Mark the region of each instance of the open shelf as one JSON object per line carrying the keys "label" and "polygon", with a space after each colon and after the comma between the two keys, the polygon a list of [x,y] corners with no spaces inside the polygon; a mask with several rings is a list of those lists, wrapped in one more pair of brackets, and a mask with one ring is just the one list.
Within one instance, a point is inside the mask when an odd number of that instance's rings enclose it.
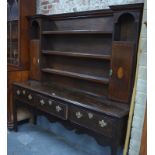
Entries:
{"label": "open shelf", "polygon": [[88,75],[77,73],[66,71],[59,70],[55,69],[47,68],[43,68],[42,71],[48,73],[60,75],[70,77],[81,79],[82,79],[95,82],[105,84],[109,84],[109,79],[107,78],[101,77],[97,77],[89,75]]}
{"label": "open shelf", "polygon": [[112,35],[112,31],[105,31],[91,30],[62,30],[64,31],[61,30],[59,31],[42,31],[42,34],[47,34],[45,35],[52,34],[99,34]]}
{"label": "open shelf", "polygon": [[42,50],[43,55],[44,54],[51,55],[58,55],[65,56],[74,57],[89,58],[100,59],[107,60],[111,60],[111,55],[105,55],[99,54],[85,53],[71,52],[64,52],[52,50]]}

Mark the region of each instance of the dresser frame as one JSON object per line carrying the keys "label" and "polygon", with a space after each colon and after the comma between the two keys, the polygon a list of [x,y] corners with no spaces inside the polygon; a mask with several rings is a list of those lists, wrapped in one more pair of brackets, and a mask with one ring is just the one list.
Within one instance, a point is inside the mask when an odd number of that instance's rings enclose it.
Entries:
{"label": "dresser frame", "polygon": [[84,12],[44,16],[46,15],[36,15],[28,17],[30,33],[30,80],[23,82],[17,82],[13,84],[14,122],[14,130],[17,131],[18,122],[17,121],[17,108],[20,106],[25,106],[29,108],[34,115],[34,123],[36,124],[37,115],[43,115],[48,117],[52,121],[59,121],[70,129],[76,128],[81,133],[86,133],[94,136],[99,144],[111,146],[111,155],[116,155],[118,147],[124,143],[131,98],[136,67],[138,41],[140,29],[143,4],[132,4],[126,5],[110,6],[110,9]]}

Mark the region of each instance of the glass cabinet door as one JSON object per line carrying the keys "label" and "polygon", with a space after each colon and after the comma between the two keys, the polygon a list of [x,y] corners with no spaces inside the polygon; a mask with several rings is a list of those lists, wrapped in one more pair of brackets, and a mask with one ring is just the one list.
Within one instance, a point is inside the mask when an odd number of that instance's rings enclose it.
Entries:
{"label": "glass cabinet door", "polygon": [[18,23],[19,19],[18,6],[18,1],[16,0],[8,0],[7,3],[7,60],[8,64],[15,65],[19,65],[19,57],[18,40]]}

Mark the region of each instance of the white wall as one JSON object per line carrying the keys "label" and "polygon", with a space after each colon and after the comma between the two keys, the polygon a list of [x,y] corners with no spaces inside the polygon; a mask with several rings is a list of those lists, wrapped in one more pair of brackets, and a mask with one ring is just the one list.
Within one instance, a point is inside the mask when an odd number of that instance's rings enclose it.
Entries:
{"label": "white wall", "polygon": [[37,0],[37,13],[40,14],[57,14],[62,13],[73,12],[89,10],[94,10],[108,8],[109,5],[125,4],[134,3],[140,3],[144,1],[145,0]]}

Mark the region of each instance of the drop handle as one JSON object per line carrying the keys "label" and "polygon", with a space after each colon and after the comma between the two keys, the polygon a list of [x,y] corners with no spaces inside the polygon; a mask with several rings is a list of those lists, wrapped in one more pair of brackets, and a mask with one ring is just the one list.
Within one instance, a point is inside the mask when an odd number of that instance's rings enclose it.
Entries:
{"label": "drop handle", "polygon": [[44,100],[42,99],[41,98],[40,102],[42,106],[45,104]]}
{"label": "drop handle", "polygon": [[21,91],[20,93],[20,90],[18,90],[16,91],[17,95],[20,95]]}
{"label": "drop handle", "polygon": [[50,100],[48,101],[49,105],[50,106],[51,106],[53,102]]}
{"label": "drop handle", "polygon": [[99,123],[100,127],[102,127],[102,128],[106,126],[107,126],[107,124],[104,120],[100,120]]}
{"label": "drop handle", "polygon": [[80,113],[82,112],[76,112],[76,116],[79,120],[83,115]]}
{"label": "drop handle", "polygon": [[22,92],[24,96],[26,93],[26,91],[24,90]]}
{"label": "drop handle", "polygon": [[28,96],[29,101],[30,100],[32,100],[32,95],[30,93]]}
{"label": "drop handle", "polygon": [[56,105],[56,111],[59,112],[63,109],[58,105],[57,107]]}
{"label": "drop handle", "polygon": [[93,114],[92,113],[88,113],[88,118],[91,119],[93,118]]}

